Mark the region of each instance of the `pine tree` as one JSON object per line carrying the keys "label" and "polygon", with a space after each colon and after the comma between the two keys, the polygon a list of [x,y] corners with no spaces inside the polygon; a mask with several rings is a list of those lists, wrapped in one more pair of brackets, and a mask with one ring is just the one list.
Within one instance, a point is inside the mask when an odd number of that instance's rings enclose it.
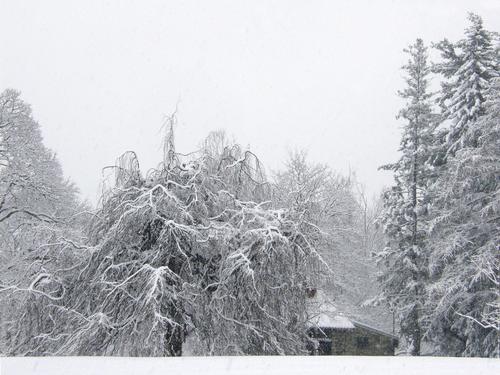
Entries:
{"label": "pine tree", "polygon": [[[436,46],[441,53],[442,61],[436,65],[436,71],[444,76],[440,99],[442,114],[440,130],[436,132],[435,177],[429,190],[431,223],[429,227],[430,269],[431,282],[428,289],[427,317],[428,327],[427,337],[433,340],[441,353],[449,355],[493,355],[496,337],[491,331],[473,323],[491,315],[492,281],[488,276],[499,264],[491,254],[491,241],[496,232],[493,227],[496,219],[484,214],[497,206],[498,196],[495,192],[495,171],[498,176],[498,157],[493,151],[499,135],[494,130],[497,125],[492,117],[494,97],[499,91],[491,87],[499,72],[498,48],[494,47],[497,35],[484,29],[481,18],[469,13],[470,26],[465,29],[465,37],[456,43],[444,40]],[[488,264],[489,273],[480,273],[478,264]]]}
{"label": "pine tree", "polygon": [[404,52],[409,53],[409,61],[403,68],[407,74],[406,88],[398,94],[406,101],[406,105],[398,115],[405,120],[400,148],[402,156],[396,163],[381,167],[394,172],[395,185],[384,194],[384,211],[380,219],[388,239],[387,247],[378,254],[386,268],[381,279],[386,299],[398,310],[401,326],[401,332],[406,339],[411,355],[419,355],[422,336],[421,313],[423,307],[426,265],[425,222],[424,218],[426,209],[425,195],[430,174],[429,162],[432,152],[431,148],[434,119],[431,102],[431,95],[428,91],[428,77],[430,70],[427,60],[427,49],[420,38]]}
{"label": "pine tree", "polygon": [[435,65],[435,71],[443,75],[445,79],[442,84],[442,91],[440,102],[443,109],[443,120],[450,120],[451,124],[446,133],[446,140],[443,145],[445,154],[454,154],[460,147],[477,142],[476,134],[467,131],[468,126],[484,113],[485,94],[488,89],[490,80],[498,75],[499,62],[498,53],[494,48],[495,34],[484,29],[482,19],[477,15],[470,13],[468,17],[470,25],[465,31],[465,38],[454,44],[445,39],[435,46],[441,53],[442,61]]}
{"label": "pine tree", "polygon": [[432,252],[430,259],[430,268],[433,281],[429,288],[429,303],[431,307],[429,335],[444,354],[451,355],[480,356],[499,356],[499,319],[500,315],[499,294],[499,283],[500,259],[498,249],[498,238],[500,238],[500,191],[499,186],[500,166],[500,79],[496,78],[491,81],[489,90],[485,93],[484,114],[473,122],[469,123],[463,138],[475,138],[477,142],[465,146],[448,159],[446,166],[432,188],[434,199],[430,213],[434,218],[429,231],[431,236]]}

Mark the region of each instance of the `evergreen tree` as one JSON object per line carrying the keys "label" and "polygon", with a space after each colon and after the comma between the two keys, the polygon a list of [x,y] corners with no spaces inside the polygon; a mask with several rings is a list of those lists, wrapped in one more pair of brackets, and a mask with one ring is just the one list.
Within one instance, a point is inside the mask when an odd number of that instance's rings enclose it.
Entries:
{"label": "evergreen tree", "polygon": [[[499,265],[491,253],[491,240],[495,235],[494,225],[499,225],[494,217],[487,218],[497,204],[495,172],[498,177],[498,156],[494,150],[498,143],[498,132],[494,117],[494,103],[498,90],[491,85],[499,74],[498,48],[494,46],[497,35],[484,29],[481,18],[469,13],[470,26],[465,30],[465,37],[455,44],[445,40],[436,45],[443,59],[436,67],[436,71],[444,76],[440,100],[442,108],[442,125],[436,133],[436,152],[433,161],[435,168],[435,178],[429,191],[432,222],[429,227],[430,261],[431,282],[428,289],[429,297],[427,305],[429,329],[426,335],[435,342],[440,353],[451,355],[492,355],[497,337],[492,331],[473,323],[491,315],[492,291],[493,279],[486,277]],[[480,272],[481,264],[488,264],[489,273]]]}
{"label": "evergreen tree", "polygon": [[385,296],[389,303],[397,309],[401,324],[401,333],[405,337],[411,355],[419,355],[422,336],[421,316],[424,300],[423,296],[426,276],[426,269],[425,218],[426,205],[425,194],[431,173],[429,163],[432,153],[432,134],[434,127],[434,116],[431,103],[431,95],[428,91],[428,77],[430,70],[427,60],[427,49],[420,38],[404,52],[409,53],[409,61],[403,68],[407,74],[406,88],[398,94],[406,101],[406,105],[400,112],[399,117],[405,120],[400,148],[402,156],[396,163],[381,167],[394,172],[395,185],[384,194],[384,210],[380,219],[388,239],[387,247],[378,254],[386,268],[381,279]]}
{"label": "evergreen tree", "polygon": [[500,222],[499,189],[500,163],[500,79],[491,80],[490,89],[485,93],[484,114],[474,122],[470,122],[463,136],[468,139],[475,138],[476,142],[459,149],[453,157],[449,157],[446,166],[432,188],[434,199],[431,211],[434,218],[430,230],[432,249],[430,260],[431,277],[433,281],[429,288],[429,304],[431,308],[429,336],[439,347],[442,353],[449,355],[484,356],[499,356],[499,276],[500,259],[498,251],[498,243]]}
{"label": "evergreen tree", "polygon": [[470,25],[465,31],[465,38],[454,44],[445,39],[435,46],[441,53],[442,61],[435,65],[435,71],[443,75],[445,79],[442,85],[440,103],[443,109],[443,120],[451,120],[450,128],[446,130],[446,139],[443,146],[445,154],[453,154],[460,148],[469,144],[474,144],[477,140],[477,135],[467,131],[467,126],[484,113],[485,94],[488,89],[490,80],[498,75],[499,62],[498,53],[494,48],[495,34],[484,29],[482,19],[477,15],[470,13],[468,17]]}

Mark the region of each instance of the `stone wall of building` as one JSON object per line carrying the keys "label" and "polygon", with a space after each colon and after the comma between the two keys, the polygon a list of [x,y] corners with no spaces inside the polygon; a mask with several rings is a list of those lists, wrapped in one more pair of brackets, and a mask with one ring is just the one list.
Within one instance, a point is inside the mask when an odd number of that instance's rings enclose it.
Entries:
{"label": "stone wall of building", "polygon": [[318,331],[313,331],[311,336],[317,339],[319,343],[318,354],[327,355],[353,355],[376,356],[393,356],[397,345],[397,340],[388,335],[381,334],[361,327],[357,327],[353,329],[323,329],[320,334]]}
{"label": "stone wall of building", "polygon": [[362,328],[356,328],[351,330],[337,331],[333,331],[330,336],[332,343],[332,355],[351,355],[380,356],[390,356],[394,355],[395,343],[393,338],[366,330]]}

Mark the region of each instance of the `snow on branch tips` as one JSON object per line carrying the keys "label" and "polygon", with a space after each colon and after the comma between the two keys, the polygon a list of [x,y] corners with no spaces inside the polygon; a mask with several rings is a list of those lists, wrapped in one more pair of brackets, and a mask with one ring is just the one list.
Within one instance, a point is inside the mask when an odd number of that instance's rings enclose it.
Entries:
{"label": "snow on branch tips", "polygon": [[310,238],[311,228],[293,210],[273,205],[271,190],[258,158],[249,151],[242,151],[238,145],[229,144],[221,132],[211,133],[199,151],[186,155],[176,153],[173,135],[175,121],[171,118],[166,139],[164,160],[154,169],[142,176],[136,154],[128,151],[117,160],[114,185],[104,192],[99,210],[90,224],[88,235],[91,250],[85,260],[65,282],[65,293],[60,301],[47,301],[37,306],[47,312],[41,316],[52,321],[49,329],[22,343],[18,351],[40,354],[56,353],[90,355],[181,355],[186,337],[197,339],[197,352],[204,354],[285,354],[306,353],[306,322],[305,286],[313,284],[321,273],[321,259],[314,246],[319,233]]}

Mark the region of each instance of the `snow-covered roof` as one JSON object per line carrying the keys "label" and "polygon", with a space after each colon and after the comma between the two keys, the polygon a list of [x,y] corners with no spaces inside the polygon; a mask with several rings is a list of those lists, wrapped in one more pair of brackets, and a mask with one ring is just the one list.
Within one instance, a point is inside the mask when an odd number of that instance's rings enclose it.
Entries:
{"label": "snow-covered roof", "polygon": [[314,327],[323,328],[346,329],[354,329],[355,327],[353,323],[346,317],[341,315],[336,315],[332,316],[331,314],[325,313],[320,313],[309,320],[310,326]]}
{"label": "snow-covered roof", "polygon": [[375,333],[390,337],[394,339],[398,339],[398,337],[397,336],[387,332],[381,330],[375,327],[356,321],[352,321],[352,323],[355,327],[360,328],[367,329],[365,330],[371,331]]}
{"label": "snow-covered roof", "polygon": [[353,320],[339,313],[329,297],[322,291],[318,290],[315,296],[308,300],[308,313],[309,315],[308,326],[326,329],[328,328],[337,329],[351,329],[360,328],[393,338],[398,339],[395,335],[388,333],[370,325]]}

